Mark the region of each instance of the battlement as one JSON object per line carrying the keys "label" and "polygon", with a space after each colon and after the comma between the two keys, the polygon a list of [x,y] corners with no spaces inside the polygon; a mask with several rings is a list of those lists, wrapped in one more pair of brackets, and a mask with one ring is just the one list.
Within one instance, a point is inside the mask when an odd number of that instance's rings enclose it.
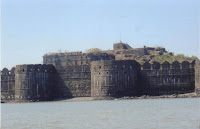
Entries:
{"label": "battlement", "polygon": [[93,61],[91,64],[91,94],[93,97],[120,96],[127,96],[131,95],[135,96],[140,95],[159,95],[168,94],[187,93],[194,92],[194,82],[195,61],[192,62],[184,61],[180,63],[177,60],[170,64],[170,63],[166,61],[162,63],[154,62],[151,65],[148,61],[141,65],[133,60],[122,60],[120,61]]}
{"label": "battlement", "polygon": [[[135,62],[137,64],[137,68],[143,70],[151,70],[155,69],[156,70],[173,69],[179,69],[194,68],[195,66],[195,60],[191,62],[191,63],[187,61],[183,61],[182,63],[177,62],[179,61],[175,61],[171,63],[170,63],[166,61],[162,63],[156,62],[156,61],[152,63],[146,62],[143,64],[142,65],[137,62],[134,60],[120,60],[114,61],[115,66],[111,66],[110,64],[113,64],[113,61],[110,61],[107,60],[103,61],[93,61],[91,66],[93,70],[94,69],[98,69],[98,67],[100,67],[104,69],[106,68],[107,69],[119,68],[122,67],[122,63],[124,68],[126,67],[130,67],[133,62]],[[102,65],[102,66],[99,65],[103,64]]]}
{"label": "battlement", "polygon": [[153,62],[151,65],[149,62],[145,62],[142,66],[141,64],[141,68],[142,70],[146,70],[150,69],[148,70],[155,69],[159,70],[166,69],[179,69],[194,68],[195,66],[195,61],[191,62],[191,63],[187,61],[183,61],[182,63],[177,62],[179,61],[174,61],[174,62],[170,64],[170,63],[166,61],[162,63],[157,62]]}
{"label": "battlement", "polygon": [[18,73],[34,72],[52,72],[50,73],[55,72],[55,69],[53,65],[49,64],[42,64],[44,65],[40,64],[26,64],[22,65],[16,65],[16,69],[15,72]]}
{"label": "battlement", "polygon": [[134,68],[138,68],[139,63],[138,63],[134,60],[112,60],[114,61],[108,60],[101,60],[99,61],[92,61],[91,65],[91,69],[96,70],[94,71],[99,70],[106,70],[121,69],[132,68],[134,64]]}
{"label": "battlement", "polygon": [[15,75],[15,99],[18,100],[23,101],[27,101],[32,100],[30,101],[41,100],[50,100],[52,99],[54,95],[53,93],[55,86],[55,81],[56,71],[53,65],[44,65],[38,64],[32,65],[28,64],[30,65],[18,65],[16,66]]}
{"label": "battlement", "polygon": [[195,61],[192,62],[184,61],[180,63],[177,61],[175,61],[170,64],[170,63],[166,61],[160,64],[159,62],[154,62],[151,64],[147,62],[142,65],[141,66],[141,70],[139,73],[139,78],[141,78],[140,82],[142,95],[143,94],[148,95],[161,95],[178,94],[189,93],[194,92],[195,82],[195,78],[194,80],[195,74]]}
{"label": "battlement", "polygon": [[14,75],[15,73],[15,67],[14,67],[10,70],[6,69],[8,68],[3,68],[3,70],[1,72],[2,77],[4,75]]}

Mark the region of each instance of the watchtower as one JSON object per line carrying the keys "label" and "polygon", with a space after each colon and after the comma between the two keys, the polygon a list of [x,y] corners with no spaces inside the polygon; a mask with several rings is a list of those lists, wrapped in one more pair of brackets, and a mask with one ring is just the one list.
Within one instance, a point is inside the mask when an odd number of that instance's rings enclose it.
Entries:
{"label": "watchtower", "polygon": [[113,49],[114,51],[119,50],[131,50],[133,48],[131,47],[127,44],[122,42],[121,40],[119,43],[117,43],[113,44]]}
{"label": "watchtower", "polygon": [[55,81],[55,73],[54,66],[52,65],[18,65],[16,66],[15,77],[15,99],[18,100],[28,101],[29,100],[49,100],[53,98],[53,94]]}

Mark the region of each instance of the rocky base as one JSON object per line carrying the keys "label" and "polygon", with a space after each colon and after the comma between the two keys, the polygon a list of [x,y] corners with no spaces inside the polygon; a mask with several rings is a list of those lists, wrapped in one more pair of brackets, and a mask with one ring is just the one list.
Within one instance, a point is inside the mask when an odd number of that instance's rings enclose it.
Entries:
{"label": "rocky base", "polygon": [[116,98],[112,97],[95,97],[92,99],[97,100],[123,100],[138,99],[156,99],[171,98],[196,98],[200,97],[199,95],[198,97],[196,93],[188,93],[186,94],[180,94],[174,95],[176,94],[170,95],[165,95],[157,96],[153,96],[145,95],[137,97],[138,96],[134,97],[128,97],[128,96]]}
{"label": "rocky base", "polygon": [[155,96],[151,96],[145,95],[138,97],[127,97],[117,98],[120,100],[135,99],[156,99],[171,98],[200,98],[200,96],[196,96],[198,95],[195,93],[189,93],[187,94],[180,94],[174,95],[176,94],[171,95],[167,95]]}
{"label": "rocky base", "polygon": [[[47,102],[52,102],[52,101],[57,102],[68,102],[83,101],[88,101],[103,100],[124,100],[139,99],[157,99],[172,98],[200,98],[200,96],[199,96],[195,93],[186,93],[188,94],[169,95],[155,96],[151,96],[145,95],[137,97],[125,97],[127,96],[118,98],[112,97],[81,97],[67,98],[55,99],[51,101],[49,101]],[[12,103],[27,102],[45,102],[43,101],[22,101],[8,100],[4,100],[6,101],[1,101],[1,103]]]}

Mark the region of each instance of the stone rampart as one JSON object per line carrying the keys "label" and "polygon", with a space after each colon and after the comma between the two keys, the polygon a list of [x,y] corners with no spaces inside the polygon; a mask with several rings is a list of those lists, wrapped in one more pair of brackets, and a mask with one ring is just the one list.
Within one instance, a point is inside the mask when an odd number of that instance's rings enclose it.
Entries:
{"label": "stone rampart", "polygon": [[91,67],[91,96],[94,97],[115,97],[130,96],[134,96],[138,95],[138,63],[135,61],[127,60],[129,61],[93,61]]}
{"label": "stone rampart", "polygon": [[18,65],[10,71],[5,68],[1,71],[1,100],[19,100],[24,101],[51,100],[55,98],[84,97],[112,97],[135,96],[149,95],[153,96],[189,93],[196,91],[197,94],[200,95],[200,61],[198,60],[190,63],[186,61],[180,62],[174,61],[173,63],[165,62],[161,64],[157,62],[151,64],[147,62],[142,65],[133,60],[144,55],[148,55],[152,51],[156,51],[157,53],[166,51],[164,48],[143,48],[133,49],[128,45],[121,42],[114,45],[114,50],[106,53],[106,51],[92,53],[72,52],[48,54],[43,56],[43,61],[44,65],[39,64],[37,65]]}
{"label": "stone rampart", "polygon": [[57,71],[57,86],[56,95],[58,98],[71,97],[82,97],[91,96],[91,73],[90,69],[91,61],[98,60],[114,60],[115,56],[111,54],[103,53],[86,53],[78,52],[74,52],[72,53],[61,53],[53,55],[44,55],[43,60],[44,64],[53,64],[55,67]]}
{"label": "stone rampart", "polygon": [[15,75],[15,100],[20,100],[25,101],[34,100],[32,101],[39,100],[49,100],[53,99],[54,95],[55,81],[55,70],[53,65],[18,65],[16,66]]}
{"label": "stone rampart", "polygon": [[178,94],[194,92],[194,76],[195,78],[194,70],[195,62],[190,63],[186,61],[180,63],[176,61],[171,64],[169,62],[165,62],[161,64],[157,62],[152,63],[154,64],[144,63],[142,67],[141,66],[140,77],[140,83],[142,91],[141,93],[144,95],[163,95]]}
{"label": "stone rampart", "polygon": [[[112,97],[129,96],[152,95],[150,96],[163,95],[167,95],[178,94],[189,93],[194,92],[195,87],[194,82],[195,84],[195,76],[194,72],[195,62],[190,63],[186,61],[180,63],[176,61],[171,64],[169,62],[165,62],[161,64],[157,62],[151,64],[147,62],[140,66],[137,62],[133,61],[92,61],[91,76],[91,96],[96,97],[105,97],[110,96]],[[199,85],[197,85],[196,91],[199,92]]]}
{"label": "stone rampart", "polygon": [[4,68],[1,72],[1,100],[14,100],[15,92],[15,68],[13,67],[10,71],[6,68]]}

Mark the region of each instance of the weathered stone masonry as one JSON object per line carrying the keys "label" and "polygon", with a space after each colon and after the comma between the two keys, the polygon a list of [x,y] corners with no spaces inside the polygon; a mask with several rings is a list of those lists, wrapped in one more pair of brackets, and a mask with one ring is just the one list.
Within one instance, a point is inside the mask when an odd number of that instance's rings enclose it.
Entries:
{"label": "weathered stone masonry", "polygon": [[194,68],[195,62],[190,63],[186,61],[180,63],[176,61],[171,64],[169,62],[165,62],[162,64],[155,62],[152,64],[147,63],[149,62],[144,63],[140,72],[140,83],[139,83],[142,87],[142,91],[141,93],[145,95],[167,95],[174,94],[189,93],[194,92],[195,81],[194,78]]}
{"label": "weathered stone masonry", "polygon": [[16,66],[15,77],[15,100],[50,100],[54,98],[55,82],[54,78],[55,74],[54,66],[52,65],[18,65]]}
{"label": "weathered stone masonry", "polygon": [[1,72],[1,99],[6,100],[13,100],[15,95],[15,68],[13,67],[10,71],[6,68],[4,68]]}
{"label": "weathered stone masonry", "polygon": [[167,62],[165,62],[162,64],[155,62],[151,64],[147,62],[141,66],[137,62],[128,60],[130,61],[96,61],[92,62],[91,75],[91,96],[96,97],[103,97],[110,96],[114,97],[129,96],[152,95],[150,96],[161,95],[167,95],[176,94],[189,93],[194,92],[195,83],[194,76],[195,78],[194,69],[195,62],[190,63],[186,61],[180,63],[176,61],[171,64]]}
{"label": "weathered stone masonry", "polygon": [[91,73],[90,69],[91,65],[91,62],[97,60],[114,60],[115,56],[111,54],[103,53],[90,53],[74,52],[71,52],[67,53],[63,53],[52,55],[44,55],[43,60],[44,64],[52,64],[54,65],[56,70],[57,70],[57,85],[56,83],[57,88],[55,92],[56,97],[62,98],[69,97],[82,97],[91,96]]}
{"label": "weathered stone masonry", "polygon": [[[125,53],[131,54],[132,57],[145,54],[145,49],[134,50],[126,44],[120,43],[114,45],[114,54],[110,54],[102,52],[98,53],[91,53],[73,52],[50,54],[43,55],[43,60],[44,64],[32,65],[18,65],[10,70],[4,68],[1,72],[1,99],[6,101],[13,100],[25,101],[50,100],[57,98],[84,97],[112,97],[135,96],[149,95],[153,96],[158,95],[167,95],[189,93],[195,92],[200,96],[200,61],[198,60],[191,62],[192,63],[186,61],[180,62],[174,61],[173,63],[165,62],[161,64],[157,62],[151,63],[146,62],[142,65],[132,59],[124,58],[121,61],[119,57]],[[163,48],[159,48],[156,52],[165,51]],[[148,49],[155,49],[153,48],[145,48]]]}
{"label": "weathered stone masonry", "polygon": [[91,96],[94,97],[108,97],[106,96],[115,97],[130,96],[134,96],[138,95],[138,89],[139,91],[138,84],[138,63],[135,61],[127,60],[129,61],[96,61],[92,62],[91,69]]}

